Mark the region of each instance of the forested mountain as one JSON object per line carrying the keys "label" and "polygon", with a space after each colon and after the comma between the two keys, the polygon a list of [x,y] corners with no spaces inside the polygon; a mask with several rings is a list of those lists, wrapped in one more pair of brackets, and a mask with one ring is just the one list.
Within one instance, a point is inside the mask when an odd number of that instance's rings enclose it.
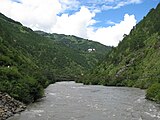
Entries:
{"label": "forested mountain", "polygon": [[124,86],[132,86],[142,88],[148,88],[146,96],[149,99],[157,101],[160,101],[160,4],[159,4],[156,9],[151,9],[147,16],[143,18],[143,20],[138,23],[131,31],[129,35],[125,35],[124,39],[119,43],[118,47],[114,48],[107,56],[106,61],[101,64],[94,69],[89,73],[83,76],[82,75],[82,79],[78,81],[87,84],[101,84],[105,85]]}
{"label": "forested mountain", "polygon": [[[9,93],[10,95],[19,100],[26,103],[30,103],[43,95],[43,88],[44,88],[51,83],[53,83],[58,79],[74,79],[97,64],[101,60],[103,59],[105,54],[111,49],[111,47],[107,47],[99,43],[82,39],[77,37],[71,36],[62,35],[54,34],[50,34],[44,33],[47,35],[37,33],[26,27],[22,26],[22,24],[4,16],[3,14],[0,14],[0,74],[0,91]],[[73,47],[76,43],[77,47]],[[65,44],[66,42],[67,40],[68,44]],[[81,43],[82,45],[78,47]]]}
{"label": "forested mountain", "polygon": [[42,31],[34,31],[37,33],[43,36],[51,39],[59,43],[62,43],[67,46],[75,50],[81,51],[84,52],[88,51],[88,49],[94,49],[97,51],[95,52],[104,56],[106,53],[106,49],[110,50],[111,48],[111,47],[103,45],[99,43],[94,41],[88,40],[81,38],[71,35],[58,34],[54,33],[52,34],[46,33]]}
{"label": "forested mountain", "polygon": [[[53,33],[53,34],[46,33],[42,31],[34,31],[37,33],[44,37],[45,37],[52,40],[56,43],[63,46],[64,47],[70,48],[72,51],[77,52],[73,54],[78,54],[77,58],[75,55],[70,56],[70,58],[75,59],[77,59],[78,64],[79,64],[84,67],[84,68],[88,70],[89,69],[96,67],[94,66],[96,65],[104,60],[105,56],[111,49],[111,47],[103,45],[99,43],[94,41],[88,40],[74,36],[70,35],[66,35]],[[87,62],[85,63],[83,65],[83,62]],[[79,61],[80,59],[81,58],[81,61]],[[82,57],[80,57],[81,55]]]}

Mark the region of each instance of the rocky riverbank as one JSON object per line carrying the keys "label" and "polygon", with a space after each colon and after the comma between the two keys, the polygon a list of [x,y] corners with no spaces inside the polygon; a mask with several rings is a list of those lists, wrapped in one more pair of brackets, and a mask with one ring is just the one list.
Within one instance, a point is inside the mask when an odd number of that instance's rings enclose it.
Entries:
{"label": "rocky riverbank", "polygon": [[7,94],[5,93],[0,92],[0,120],[5,120],[9,117],[10,117],[15,114],[25,110],[26,106],[22,103],[16,100]]}

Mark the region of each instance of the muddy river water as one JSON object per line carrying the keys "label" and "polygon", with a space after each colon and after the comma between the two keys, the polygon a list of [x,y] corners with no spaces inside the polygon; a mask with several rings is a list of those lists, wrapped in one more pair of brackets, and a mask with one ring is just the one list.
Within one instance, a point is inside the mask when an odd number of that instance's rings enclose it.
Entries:
{"label": "muddy river water", "polygon": [[145,99],[145,91],[136,88],[118,87],[93,86],[89,86],[73,82],[59,82],[49,86],[45,91],[45,97],[39,100],[39,101],[28,106],[26,110],[20,114],[15,115],[7,120],[160,120],[160,105]]}

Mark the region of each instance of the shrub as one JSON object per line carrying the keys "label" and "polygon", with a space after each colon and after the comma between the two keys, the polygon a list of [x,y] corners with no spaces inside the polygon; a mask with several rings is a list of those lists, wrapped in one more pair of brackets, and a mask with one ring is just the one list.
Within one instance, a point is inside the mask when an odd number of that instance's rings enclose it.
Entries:
{"label": "shrub", "polygon": [[160,83],[157,83],[153,84],[151,87],[150,86],[147,90],[146,98],[150,100],[154,100],[155,101],[160,102]]}

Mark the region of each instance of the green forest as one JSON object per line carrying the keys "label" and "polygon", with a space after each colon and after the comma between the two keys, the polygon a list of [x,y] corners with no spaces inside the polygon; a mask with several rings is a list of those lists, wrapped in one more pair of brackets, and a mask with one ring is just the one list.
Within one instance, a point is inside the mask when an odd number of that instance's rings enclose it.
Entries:
{"label": "green forest", "polygon": [[149,13],[132,29],[129,35],[124,35],[124,39],[119,43],[118,47],[113,48],[107,55],[104,61],[94,69],[93,69],[88,72],[83,76],[81,76],[81,79],[77,80],[77,82],[81,82],[85,84],[101,85],[110,86],[120,86],[137,87],[143,89],[147,89],[146,98],[152,100],[159,102],[160,102],[160,4],[159,4],[156,9],[151,9]]}
{"label": "green forest", "polygon": [[[0,91],[5,92],[9,94],[16,99],[28,104],[28,103],[33,102],[44,95],[44,89],[50,84],[60,80],[74,80],[78,78],[82,74],[95,66],[104,59],[106,54],[113,48],[107,47],[99,43],[87,40],[82,39],[74,36],[70,36],[54,34],[50,34],[39,31],[34,31],[24,26],[20,23],[8,18],[2,14],[0,14]],[[88,49],[95,49],[95,51],[88,52]]]}

